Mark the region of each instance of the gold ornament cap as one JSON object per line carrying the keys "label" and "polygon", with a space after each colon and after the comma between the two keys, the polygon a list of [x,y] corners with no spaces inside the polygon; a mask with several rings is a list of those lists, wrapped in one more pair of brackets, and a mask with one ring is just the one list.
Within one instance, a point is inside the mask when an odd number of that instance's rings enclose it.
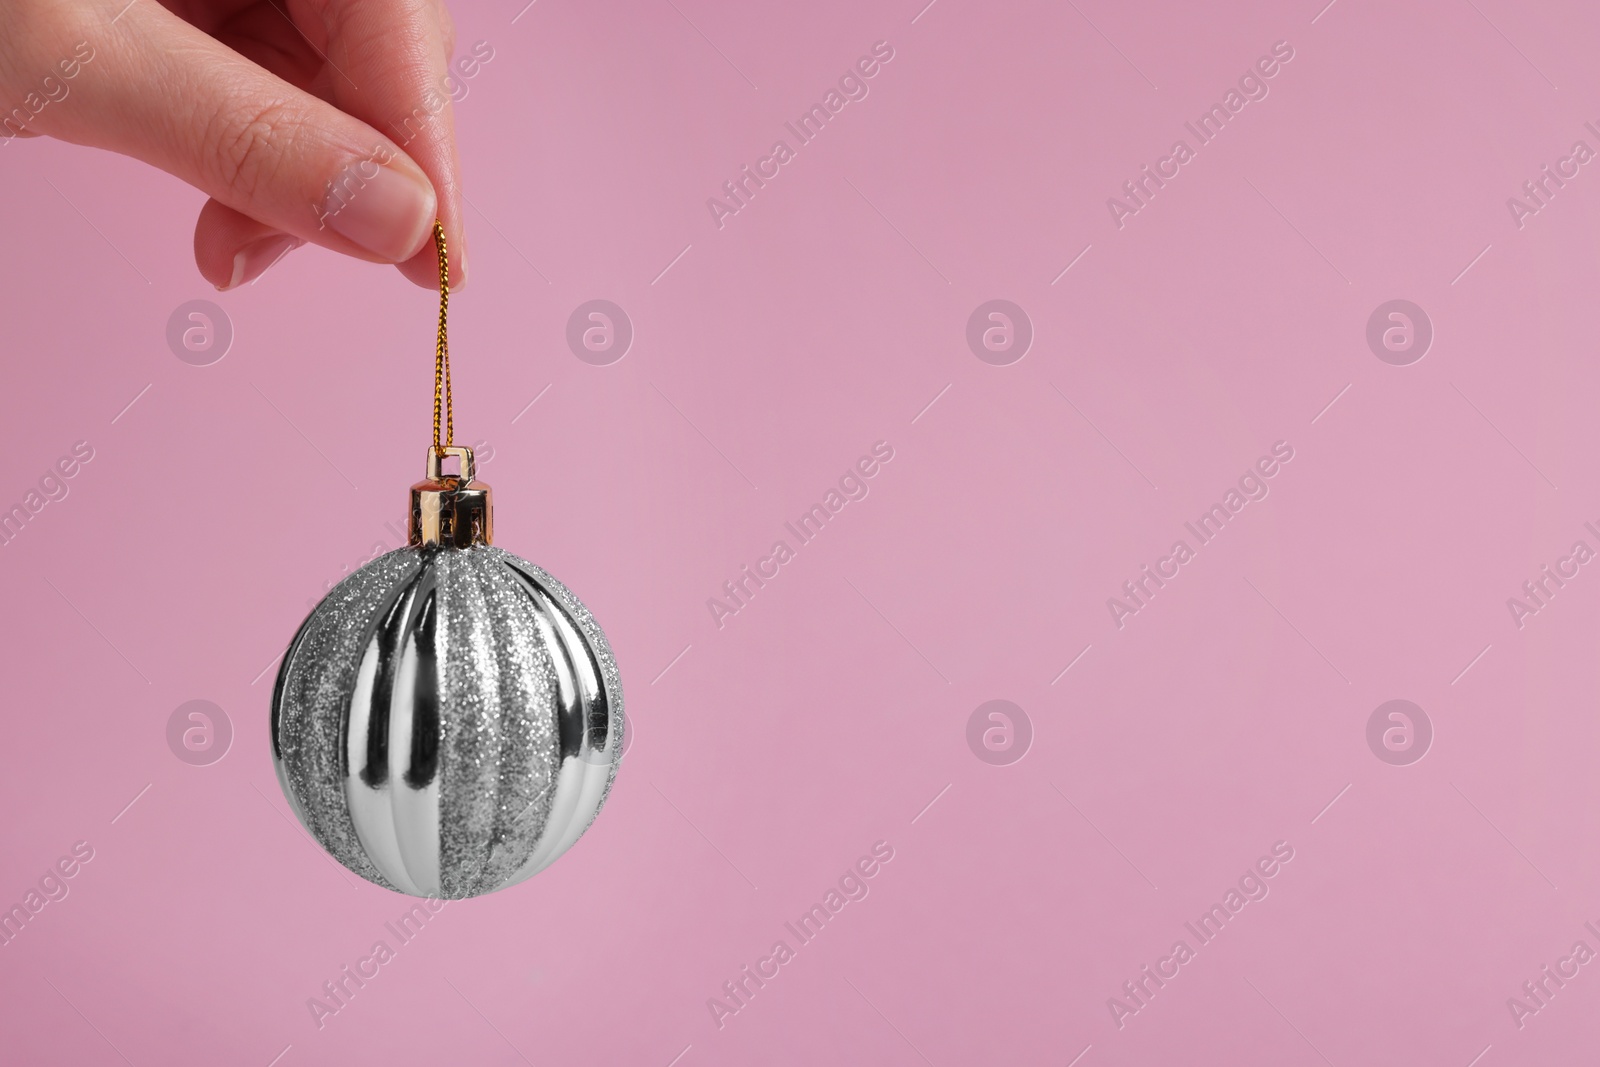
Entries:
{"label": "gold ornament cap", "polygon": [[[435,446],[428,449],[426,465],[426,479],[411,486],[408,525],[408,541],[411,546],[443,546],[465,548],[475,544],[492,544],[493,524],[492,498],[490,486],[475,479],[475,462],[471,449],[463,446]],[[445,475],[441,463],[448,454],[459,459],[459,475]]]}

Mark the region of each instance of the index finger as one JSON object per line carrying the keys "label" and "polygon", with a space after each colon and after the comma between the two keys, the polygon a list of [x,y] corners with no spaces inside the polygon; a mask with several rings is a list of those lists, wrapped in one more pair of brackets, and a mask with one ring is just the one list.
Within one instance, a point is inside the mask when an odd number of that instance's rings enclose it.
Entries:
{"label": "index finger", "polygon": [[[290,11],[299,25],[323,29],[326,41],[312,40],[313,46],[323,50],[330,66],[332,104],[388,135],[424,172],[434,186],[447,241],[452,289],[467,281],[466,248],[451,96],[446,82],[454,33],[449,14],[438,0],[290,0]],[[423,286],[437,285],[438,262],[431,243],[398,268],[411,280]]]}

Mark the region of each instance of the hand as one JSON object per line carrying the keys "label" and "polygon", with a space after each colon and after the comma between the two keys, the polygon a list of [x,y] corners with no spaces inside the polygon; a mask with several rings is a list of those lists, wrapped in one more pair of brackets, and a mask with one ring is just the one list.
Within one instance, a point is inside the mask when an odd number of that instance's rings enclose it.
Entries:
{"label": "hand", "polygon": [[449,246],[452,288],[465,284],[466,268],[453,120],[444,83],[455,34],[442,0],[163,0],[0,0],[0,151],[18,152],[17,137],[42,134],[120,152],[159,167],[210,194],[196,225],[194,248],[200,274],[222,290],[253,280],[289,251],[308,241],[364,260],[393,263],[416,284],[436,288],[439,271],[430,233],[435,216],[442,218]]}

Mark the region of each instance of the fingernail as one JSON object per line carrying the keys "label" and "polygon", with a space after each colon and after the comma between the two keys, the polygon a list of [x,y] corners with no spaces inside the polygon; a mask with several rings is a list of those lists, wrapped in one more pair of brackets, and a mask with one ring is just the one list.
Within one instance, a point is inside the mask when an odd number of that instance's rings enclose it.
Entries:
{"label": "fingernail", "polygon": [[217,287],[221,291],[231,290],[258,278],[290,252],[305,242],[301,239],[288,235],[279,234],[261,238],[244,246],[234,257],[231,277],[226,285]]}
{"label": "fingernail", "polygon": [[419,177],[383,166],[372,164],[347,169],[344,180],[331,190],[323,205],[320,217],[326,225],[372,254],[393,262],[402,262],[418,252],[433,223],[435,198],[432,188]]}

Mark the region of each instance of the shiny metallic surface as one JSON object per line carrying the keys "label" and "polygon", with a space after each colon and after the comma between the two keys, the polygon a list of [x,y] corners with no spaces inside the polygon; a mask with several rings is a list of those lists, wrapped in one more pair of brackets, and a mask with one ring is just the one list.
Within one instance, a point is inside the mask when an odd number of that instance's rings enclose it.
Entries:
{"label": "shiny metallic surface", "polygon": [[[413,546],[444,545],[465,548],[477,543],[490,544],[493,540],[493,507],[491,487],[475,478],[476,466],[472,450],[464,445],[428,448],[424,480],[411,486],[408,514],[408,543]],[[459,464],[459,475],[444,475],[441,462],[446,455],[457,457]]]}
{"label": "shiny metallic surface", "polygon": [[608,644],[593,616],[561,583],[535,565],[491,545],[405,547],[374,560],[338,585],[307,619],[284,657],[272,699],[272,744],[279,781],[303,826],[340,862],[370,881],[409,895],[456,899],[488,893],[522,881],[552,863],[588,828],[604,802],[622,755],[623,711],[620,677]]}

